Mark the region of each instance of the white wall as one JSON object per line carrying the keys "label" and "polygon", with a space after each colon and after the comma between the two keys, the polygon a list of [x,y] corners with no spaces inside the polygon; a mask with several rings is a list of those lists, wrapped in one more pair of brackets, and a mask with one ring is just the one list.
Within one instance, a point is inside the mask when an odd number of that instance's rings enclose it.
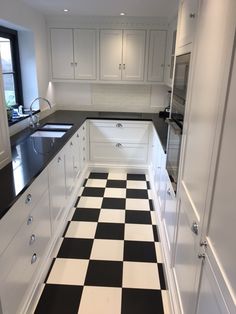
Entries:
{"label": "white wall", "polygon": [[90,111],[94,110],[103,111],[113,111],[136,112],[157,112],[167,105],[165,102],[168,88],[162,85],[140,85],[94,84],[89,84],[69,83],[54,83],[55,94],[55,98],[57,106],[57,109],[78,110],[86,110]]}

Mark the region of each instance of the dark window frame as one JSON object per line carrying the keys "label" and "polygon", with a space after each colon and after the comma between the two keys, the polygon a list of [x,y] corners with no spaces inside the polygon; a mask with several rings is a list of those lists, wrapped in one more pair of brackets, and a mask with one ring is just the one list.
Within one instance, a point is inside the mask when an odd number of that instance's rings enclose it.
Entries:
{"label": "dark window frame", "polygon": [[20,58],[19,51],[18,39],[18,35],[17,31],[12,29],[1,26],[0,27],[0,37],[6,38],[10,40],[11,44],[11,52],[12,60],[13,72],[15,91],[16,105],[18,106],[22,105],[24,108],[23,99],[22,81],[21,76]]}

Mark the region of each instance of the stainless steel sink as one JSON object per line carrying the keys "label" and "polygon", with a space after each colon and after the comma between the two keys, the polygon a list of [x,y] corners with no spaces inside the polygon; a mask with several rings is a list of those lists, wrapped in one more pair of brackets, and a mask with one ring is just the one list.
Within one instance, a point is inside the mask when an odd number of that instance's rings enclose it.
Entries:
{"label": "stainless steel sink", "polygon": [[31,133],[30,137],[36,137],[53,138],[60,138],[67,132],[65,131],[50,131],[42,130],[39,130],[35,131],[32,135]]}
{"label": "stainless steel sink", "polygon": [[72,124],[63,124],[61,123],[57,124],[47,123],[41,127],[41,129],[45,129],[58,130],[68,130],[74,125]]}

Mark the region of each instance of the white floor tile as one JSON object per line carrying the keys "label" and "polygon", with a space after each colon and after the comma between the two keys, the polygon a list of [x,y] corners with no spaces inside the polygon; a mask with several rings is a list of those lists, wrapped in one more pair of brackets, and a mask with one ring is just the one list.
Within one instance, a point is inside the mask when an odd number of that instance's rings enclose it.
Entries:
{"label": "white floor tile", "polygon": [[92,239],[96,236],[95,235],[97,224],[96,222],[92,222],[76,221],[71,221],[71,222],[65,235],[65,237],[74,238],[83,238]]}
{"label": "white floor tile", "polygon": [[127,188],[130,189],[147,189],[147,186],[146,181],[137,181],[127,180]]}
{"label": "white floor tile", "polygon": [[124,262],[123,267],[123,284],[122,286],[126,288],[132,288],[153,289],[160,289],[160,284],[159,280],[158,269],[156,263],[152,263],[130,262]]}
{"label": "white floor tile", "polygon": [[149,211],[150,209],[149,204],[149,200],[145,199],[126,199],[126,209],[131,210],[147,210]]}
{"label": "white floor tile", "polygon": [[123,259],[123,255],[124,241],[118,240],[109,240],[95,239],[93,245],[90,259],[97,260],[103,260],[118,261],[122,261]]}
{"label": "white floor tile", "polygon": [[58,253],[62,243],[64,239],[61,237],[57,240],[57,241],[53,249],[51,256],[54,258],[56,257]]}
{"label": "white floor tile", "polygon": [[104,188],[106,186],[107,180],[101,179],[88,179],[86,183],[86,187],[102,187]]}
{"label": "white floor tile", "polygon": [[126,198],[126,189],[118,188],[106,188],[105,190],[104,197],[120,198]]}
{"label": "white floor tile", "polygon": [[99,222],[117,223],[125,223],[125,211],[123,210],[119,210],[105,209],[101,209],[99,217]]}
{"label": "white floor tile", "polygon": [[136,241],[154,241],[152,225],[134,224],[125,224],[125,240]]}
{"label": "white floor tile", "polygon": [[162,251],[160,242],[155,242],[155,246],[157,261],[159,263],[164,263]]}
{"label": "white floor tile", "polygon": [[81,285],[84,285],[85,278],[89,261],[87,260],[71,259],[57,258],[55,262],[48,278],[47,283],[56,284]]}
{"label": "white floor tile", "polygon": [[150,214],[151,212],[151,217],[152,223],[153,225],[157,225],[157,215],[155,211],[151,211]]}
{"label": "white floor tile", "polygon": [[151,191],[149,188],[148,193],[148,197],[149,199],[153,199],[152,189]]}
{"label": "white floor tile", "polygon": [[169,292],[167,290],[163,290],[161,291],[163,306],[164,310],[164,314],[170,314],[172,313],[171,308],[169,296]]}
{"label": "white floor tile", "polygon": [[108,179],[111,180],[126,180],[127,178],[127,173],[117,172],[118,173],[114,172],[110,172],[108,175]]}
{"label": "white floor tile", "polygon": [[81,196],[79,201],[77,205],[77,207],[86,208],[101,208],[102,203],[103,199],[102,197],[85,197]]}
{"label": "white floor tile", "polygon": [[89,287],[87,286],[83,288],[83,292],[79,308],[78,314],[121,314],[121,302],[122,290],[121,288],[103,287]]}

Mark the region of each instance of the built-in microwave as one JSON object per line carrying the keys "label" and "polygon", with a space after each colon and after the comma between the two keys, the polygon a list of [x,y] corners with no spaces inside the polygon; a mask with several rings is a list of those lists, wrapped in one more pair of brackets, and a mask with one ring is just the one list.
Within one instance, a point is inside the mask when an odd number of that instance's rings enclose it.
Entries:
{"label": "built-in microwave", "polygon": [[190,52],[176,57],[175,71],[174,76],[173,92],[171,106],[170,118],[166,120],[169,125],[168,131],[167,154],[167,158],[166,167],[175,193],[177,189],[180,155],[182,138],[182,132],[184,120],[185,105],[186,101],[187,90],[189,70],[190,60]]}

